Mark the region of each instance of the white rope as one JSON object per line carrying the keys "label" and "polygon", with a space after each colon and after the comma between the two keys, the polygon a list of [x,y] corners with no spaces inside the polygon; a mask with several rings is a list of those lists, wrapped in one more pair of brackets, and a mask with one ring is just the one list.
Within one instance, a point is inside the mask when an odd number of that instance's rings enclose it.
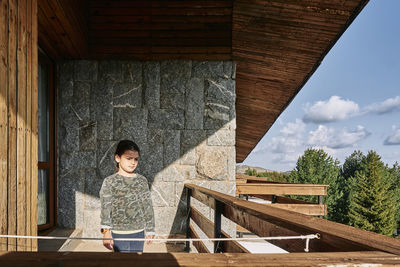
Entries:
{"label": "white rope", "polygon": [[289,236],[265,237],[253,237],[231,238],[102,238],[80,237],[67,237],[45,236],[33,236],[11,235],[0,235],[0,238],[17,238],[36,239],[59,240],[105,240],[128,241],[152,241],[169,242],[206,241],[232,241],[255,240],[281,240],[306,239],[308,243],[312,239],[318,239],[320,238],[319,234],[309,234],[311,235]]}

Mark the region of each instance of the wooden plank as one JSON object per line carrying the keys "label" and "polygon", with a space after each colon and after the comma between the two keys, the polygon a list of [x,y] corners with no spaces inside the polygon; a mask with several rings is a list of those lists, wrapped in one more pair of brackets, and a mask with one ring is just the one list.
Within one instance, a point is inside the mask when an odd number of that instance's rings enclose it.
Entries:
{"label": "wooden plank", "polygon": [[[197,190],[193,190],[191,196],[211,208],[215,209],[215,203],[214,199],[210,196],[201,192],[202,191]],[[186,184],[185,185],[186,187]]]}
{"label": "wooden plank", "polygon": [[[0,147],[0,220],[0,234],[7,234],[7,223],[8,219],[7,202],[7,185],[8,187],[7,174],[8,163],[7,156],[8,150],[7,146],[8,142],[8,73],[8,9],[8,0],[0,0],[0,58],[4,60],[0,60],[0,79],[3,83],[0,86],[0,140],[2,140],[2,144]],[[0,251],[7,250],[7,238],[0,238]]]}
{"label": "wooden plank", "polygon": [[278,195],[326,195],[327,191],[327,185],[302,184],[244,184],[240,185],[239,183],[236,188],[236,194],[260,194],[273,195],[271,194]]}
{"label": "wooden plank", "polygon": [[[17,166],[17,156],[16,152],[17,146],[17,77],[17,60],[16,56],[17,52],[17,36],[18,32],[17,23],[17,0],[9,0],[8,27],[9,31],[8,42],[8,114],[9,118],[8,141],[8,234],[13,235],[17,234],[16,226],[17,224]],[[16,238],[8,238],[8,250],[12,251],[16,250]]]}
{"label": "wooden plank", "polygon": [[371,252],[324,253],[304,253],[282,254],[253,254],[231,253],[202,254],[188,253],[114,253],[92,252],[72,252],[68,253],[56,252],[0,252],[0,264],[3,266],[30,266],[34,267],[41,266],[87,266],[89,262],[99,267],[112,266],[121,266],[135,264],[135,266],[244,266],[316,266],[318,265],[327,266],[394,266],[400,264],[400,257],[396,255],[373,251]]}
{"label": "wooden plank", "polygon": [[282,209],[296,212],[307,215],[316,216],[323,216],[327,215],[327,209],[326,205],[310,204],[287,204],[275,203],[273,204],[264,204],[266,205],[270,205],[274,207]]}
{"label": "wooden plank", "polygon": [[[31,234],[35,236],[37,235],[37,214],[38,174],[37,162],[38,152],[38,128],[37,123],[38,117],[37,113],[38,107],[38,35],[37,12],[37,0],[32,0],[32,68],[31,82],[32,86],[32,127],[31,162],[31,226]],[[37,251],[37,240],[32,240],[32,251]]]}
{"label": "wooden plank", "polygon": [[251,196],[269,201],[272,201],[274,196],[276,203],[287,204],[303,204],[307,205],[308,204],[312,205],[313,204],[317,204],[311,202],[300,200],[287,197],[278,196],[268,195],[260,195],[254,194],[256,195],[251,195]]}
{"label": "wooden plank", "polygon": [[[214,236],[214,223],[206,217],[200,213],[197,209],[192,206],[191,207],[191,218],[200,228],[209,238],[213,238]],[[247,249],[242,246],[239,242],[235,241],[230,241],[226,242],[222,242],[224,247],[224,252],[239,253],[250,253]],[[226,232],[222,230],[222,237],[226,238],[230,238],[230,237]]]}
{"label": "wooden plank", "polygon": [[[18,0],[18,29],[17,52],[17,148],[16,146],[17,152],[17,235],[26,235],[26,225],[26,174],[25,170],[26,164],[26,110],[27,96],[26,83],[27,69],[26,65],[27,49],[26,31],[27,27],[27,0]],[[26,250],[26,239],[17,239],[17,250],[22,251]]]}
{"label": "wooden plank", "polygon": [[[321,236],[321,240],[315,240],[311,243],[318,243],[335,248],[335,250],[352,251],[357,250],[361,251],[366,250],[379,250],[400,255],[400,240],[337,223],[323,219],[305,215],[298,213],[272,207],[271,205],[266,205],[250,202],[192,184],[185,184],[185,187],[192,189],[192,194],[196,194],[197,190],[207,197],[215,199],[225,204],[225,211],[223,215],[231,220],[252,231],[257,231],[259,222],[267,223],[277,225],[281,228],[286,229],[302,234],[319,233]],[[251,219],[243,219],[247,216],[252,216]]]}
{"label": "wooden plank", "polygon": [[[210,253],[210,252],[203,242],[199,241],[193,241],[193,245],[194,245],[198,252],[199,253]],[[195,231],[192,225],[190,225],[190,237],[193,238],[199,238],[198,234]]]}

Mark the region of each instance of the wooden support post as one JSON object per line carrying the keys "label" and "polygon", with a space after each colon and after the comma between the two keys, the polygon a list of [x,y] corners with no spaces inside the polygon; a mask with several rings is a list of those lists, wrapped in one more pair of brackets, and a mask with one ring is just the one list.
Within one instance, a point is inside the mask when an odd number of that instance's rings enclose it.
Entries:
{"label": "wooden support post", "polygon": [[[223,203],[217,200],[215,200],[215,204],[214,221],[214,237],[216,238],[220,238],[221,236],[221,220],[223,209]],[[223,252],[222,245],[220,241],[214,241],[214,253],[216,253]]]}
{"label": "wooden support post", "polygon": [[[190,202],[192,190],[190,188],[186,188],[186,203],[187,207],[186,208],[187,212],[186,223],[186,238],[191,238],[190,220],[191,216],[191,207]],[[190,242],[188,241],[186,241],[185,251],[188,252],[190,252]]]}
{"label": "wooden support post", "polygon": [[[318,198],[318,202],[321,206],[323,203],[323,195],[319,195]],[[321,215],[318,217],[323,218],[323,216]]]}

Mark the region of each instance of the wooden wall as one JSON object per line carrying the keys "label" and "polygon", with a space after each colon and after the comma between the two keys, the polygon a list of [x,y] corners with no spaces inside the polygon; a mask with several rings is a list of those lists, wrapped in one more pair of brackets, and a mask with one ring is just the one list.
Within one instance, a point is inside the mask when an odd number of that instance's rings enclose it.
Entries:
{"label": "wooden wall", "polygon": [[[37,86],[37,50],[37,0],[0,0],[0,117],[0,234],[37,235],[37,229],[37,102],[38,93]],[[0,238],[0,250],[19,251],[37,251],[37,241],[28,239]]]}

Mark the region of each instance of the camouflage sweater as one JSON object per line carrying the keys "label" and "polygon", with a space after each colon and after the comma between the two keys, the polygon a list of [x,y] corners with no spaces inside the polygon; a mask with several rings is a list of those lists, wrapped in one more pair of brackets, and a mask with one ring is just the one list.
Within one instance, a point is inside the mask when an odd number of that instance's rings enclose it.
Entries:
{"label": "camouflage sweater", "polygon": [[105,178],[100,191],[101,209],[101,225],[109,226],[114,230],[137,230],[144,229],[148,232],[154,232],[154,214],[151,197],[148,185],[147,179],[138,173],[136,177],[128,177],[122,176],[116,173]]}

